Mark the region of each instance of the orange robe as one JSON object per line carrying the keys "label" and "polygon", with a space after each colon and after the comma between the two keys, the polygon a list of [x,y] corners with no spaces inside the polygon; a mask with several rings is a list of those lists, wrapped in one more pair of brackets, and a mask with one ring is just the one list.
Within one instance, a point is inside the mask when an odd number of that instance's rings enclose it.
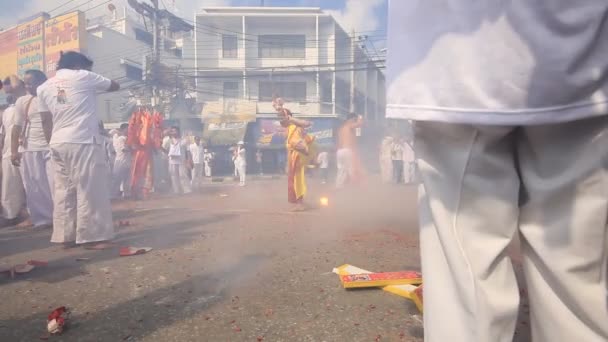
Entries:
{"label": "orange robe", "polygon": [[131,172],[131,190],[133,194],[138,195],[146,199],[153,187],[153,176],[152,157],[155,149],[160,148],[162,136],[162,116],[158,113],[151,114],[146,111],[138,111],[133,114],[129,122],[129,128],[127,138],[127,143],[133,152]]}
{"label": "orange robe", "polygon": [[291,123],[285,125],[287,129],[287,137],[286,142],[288,170],[288,201],[291,203],[301,203],[307,191],[305,176],[305,170],[310,161],[315,158],[316,150],[314,143],[314,137],[307,134],[303,128]]}

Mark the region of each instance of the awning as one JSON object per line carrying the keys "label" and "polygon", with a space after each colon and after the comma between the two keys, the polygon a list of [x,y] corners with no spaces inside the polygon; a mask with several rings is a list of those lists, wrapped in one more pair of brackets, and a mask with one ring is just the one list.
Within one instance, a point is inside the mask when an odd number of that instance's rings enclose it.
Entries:
{"label": "awning", "polygon": [[213,122],[206,121],[203,133],[203,139],[207,146],[219,146],[234,145],[244,139],[247,129],[248,121],[235,121]]}
{"label": "awning", "polygon": [[249,121],[254,123],[256,114],[255,104],[245,101],[234,100],[221,102],[209,103],[203,107],[202,118],[205,125],[202,138],[208,146],[221,146],[234,145],[245,138]]}
{"label": "awning", "polygon": [[[278,120],[274,119],[258,119],[256,123],[255,134],[256,143],[259,148],[272,149],[281,148],[285,148],[286,129],[279,124]],[[324,147],[332,147],[334,144],[334,129],[337,123],[336,118],[313,118],[305,120],[312,121],[312,126],[307,130],[308,134],[315,136],[317,144]]]}

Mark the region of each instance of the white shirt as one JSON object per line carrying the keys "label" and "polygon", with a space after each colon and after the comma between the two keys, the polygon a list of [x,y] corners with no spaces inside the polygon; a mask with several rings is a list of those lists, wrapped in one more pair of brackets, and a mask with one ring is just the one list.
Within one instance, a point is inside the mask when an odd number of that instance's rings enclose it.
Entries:
{"label": "white shirt", "polygon": [[116,155],[115,158],[115,163],[122,162],[127,162],[131,160],[131,155],[127,148],[126,142],[128,137],[118,134],[114,134],[112,143]]}
{"label": "white shirt", "polygon": [[387,117],[392,118],[471,124],[516,125],[549,124],[608,114],[608,0],[492,1],[451,0],[419,1],[389,0],[387,87]]}
{"label": "white shirt", "polygon": [[210,163],[214,158],[214,157],[213,153],[209,152],[205,152],[207,153],[204,153],[204,162],[206,163]]}
{"label": "white shirt", "polygon": [[[28,94],[17,99],[15,106],[16,115],[14,124],[26,129],[24,145],[20,150],[28,152],[35,151],[44,151],[49,149],[49,144],[47,143],[42,125],[41,111],[39,109],[39,99]],[[29,119],[29,123],[26,128],[26,119]],[[26,106],[30,103],[29,108]],[[28,112],[26,114],[26,108]]]}
{"label": "white shirt", "polygon": [[247,161],[246,160],[246,149],[244,148],[237,147],[237,155],[235,160],[235,164],[237,164],[246,165]]}
{"label": "white shirt", "polygon": [[203,155],[204,151],[203,147],[198,145],[194,143],[189,146],[190,155],[191,153],[192,157],[192,160],[193,164],[201,164],[203,161]]}
{"label": "white shirt", "polygon": [[320,168],[323,169],[328,168],[329,162],[328,157],[328,153],[324,151],[319,153],[317,159],[317,163],[318,163]]}
{"label": "white shirt", "polygon": [[11,149],[12,143],[11,139],[11,135],[12,129],[15,124],[16,110],[14,105],[7,107],[2,114],[2,122],[3,130],[5,133],[3,150],[2,151],[2,159],[10,159],[12,154]]}
{"label": "white shirt", "polygon": [[403,160],[406,162],[414,162],[415,160],[415,155],[414,151],[410,145],[406,143],[404,143],[403,146]]}
{"label": "white shirt", "polygon": [[98,124],[100,120],[96,110],[96,91],[107,91],[111,85],[110,80],[95,73],[83,70],[75,70],[61,69],[50,79],[38,88],[37,92],[40,100],[39,111],[51,111],[53,118],[53,129],[50,145],[69,143],[89,144],[94,143],[100,144],[104,141],[100,136]]}
{"label": "white shirt", "polygon": [[404,149],[403,144],[398,143],[394,143],[391,149],[391,159],[395,161],[402,161],[403,159],[404,153]]}
{"label": "white shirt", "polygon": [[171,165],[177,165],[182,164],[185,160],[185,155],[186,141],[179,138],[174,138],[168,137],[163,140],[163,148],[168,151],[169,163]]}

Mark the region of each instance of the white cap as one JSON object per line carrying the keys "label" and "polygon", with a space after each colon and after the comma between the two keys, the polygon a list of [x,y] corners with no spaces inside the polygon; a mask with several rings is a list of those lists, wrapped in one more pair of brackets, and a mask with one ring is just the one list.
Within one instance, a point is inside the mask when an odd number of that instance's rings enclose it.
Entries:
{"label": "white cap", "polygon": [[239,145],[244,145],[244,142],[243,141],[239,141],[238,144]]}

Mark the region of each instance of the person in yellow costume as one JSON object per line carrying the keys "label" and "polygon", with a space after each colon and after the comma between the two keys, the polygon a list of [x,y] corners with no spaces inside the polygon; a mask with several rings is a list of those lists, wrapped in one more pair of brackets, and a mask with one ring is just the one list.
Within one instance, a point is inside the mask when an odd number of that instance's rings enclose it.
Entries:
{"label": "person in yellow costume", "polygon": [[295,205],[294,210],[301,211],[306,209],[303,201],[307,191],[305,172],[306,166],[312,161],[316,160],[316,145],[314,142],[314,137],[306,133],[306,128],[310,127],[311,123],[307,121],[294,118],[292,114],[288,109],[284,108],[284,101],[280,98],[275,98],[273,105],[278,114],[281,125],[287,129],[287,133],[286,142],[288,170],[287,174],[288,182],[288,201]]}

